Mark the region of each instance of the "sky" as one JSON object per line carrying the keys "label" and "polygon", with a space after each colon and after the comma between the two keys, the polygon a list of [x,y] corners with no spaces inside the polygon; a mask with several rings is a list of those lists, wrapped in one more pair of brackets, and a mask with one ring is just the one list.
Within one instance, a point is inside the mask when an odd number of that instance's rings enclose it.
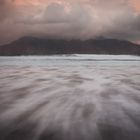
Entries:
{"label": "sky", "polygon": [[96,38],[102,36],[108,38],[113,38],[129,40],[135,42],[140,42],[140,0],[0,0],[0,44],[4,44],[17,39],[24,36],[32,36],[49,38],[72,39],[83,39],[81,40]]}

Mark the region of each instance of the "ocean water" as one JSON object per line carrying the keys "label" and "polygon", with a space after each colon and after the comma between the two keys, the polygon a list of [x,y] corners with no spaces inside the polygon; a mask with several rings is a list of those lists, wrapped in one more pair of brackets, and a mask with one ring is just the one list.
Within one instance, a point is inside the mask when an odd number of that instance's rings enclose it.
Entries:
{"label": "ocean water", "polygon": [[136,56],[115,55],[78,55],[45,56],[31,56],[9,57],[0,57],[0,140],[140,140],[140,57]]}

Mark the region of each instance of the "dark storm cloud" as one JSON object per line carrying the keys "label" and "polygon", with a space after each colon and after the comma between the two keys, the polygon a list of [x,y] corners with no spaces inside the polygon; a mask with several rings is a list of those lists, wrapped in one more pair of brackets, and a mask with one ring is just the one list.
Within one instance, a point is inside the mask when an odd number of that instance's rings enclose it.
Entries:
{"label": "dark storm cloud", "polygon": [[99,36],[111,37],[115,38],[132,40],[140,40],[140,15],[134,11],[133,7],[129,4],[129,0],[82,0],[53,0],[51,1],[39,0],[34,1],[32,0],[27,5],[27,1],[23,0],[19,0],[20,4],[16,4],[18,0],[15,1],[11,0],[0,0],[0,41],[3,42],[15,39],[22,36],[30,35],[51,37],[66,38],[72,39],[75,38],[85,39],[98,37]]}

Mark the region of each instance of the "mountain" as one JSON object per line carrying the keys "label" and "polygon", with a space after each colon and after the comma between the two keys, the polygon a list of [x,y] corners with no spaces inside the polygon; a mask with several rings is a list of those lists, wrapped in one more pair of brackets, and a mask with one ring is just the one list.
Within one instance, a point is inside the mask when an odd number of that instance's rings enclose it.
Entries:
{"label": "mountain", "polygon": [[96,39],[84,40],[86,41],[80,40],[70,40],[50,39],[46,39],[31,37],[23,37],[9,44],[0,46],[0,55],[3,56],[25,55],[38,55],[57,54],[125,54],[136,55],[140,55],[140,45],[135,44],[128,41],[123,40],[111,39],[100,38]]}

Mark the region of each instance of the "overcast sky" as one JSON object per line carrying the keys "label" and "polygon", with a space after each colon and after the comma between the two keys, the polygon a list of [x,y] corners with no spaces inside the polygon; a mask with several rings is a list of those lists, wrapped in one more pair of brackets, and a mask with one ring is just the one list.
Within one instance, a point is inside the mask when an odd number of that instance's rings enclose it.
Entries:
{"label": "overcast sky", "polygon": [[112,38],[125,39],[136,42],[140,41],[140,0],[0,0],[0,44],[8,42],[14,40],[23,36],[32,36],[57,38],[72,39],[86,39],[95,38],[101,36]]}

